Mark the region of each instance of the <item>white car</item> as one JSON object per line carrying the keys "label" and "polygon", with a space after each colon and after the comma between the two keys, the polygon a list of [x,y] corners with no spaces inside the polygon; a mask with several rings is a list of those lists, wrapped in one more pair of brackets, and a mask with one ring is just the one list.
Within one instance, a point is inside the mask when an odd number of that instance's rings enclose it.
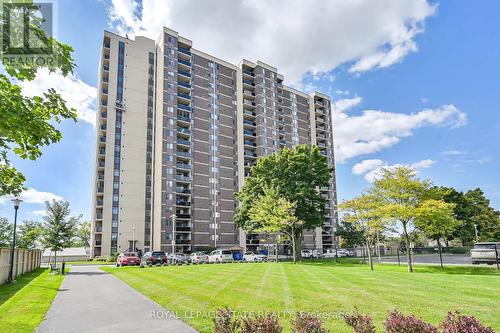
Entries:
{"label": "white car", "polygon": [[323,254],[321,249],[312,249],[314,250],[308,249],[304,249],[306,250],[301,250],[301,254],[302,258],[319,258],[323,257]]}
{"label": "white car", "polygon": [[335,249],[326,249],[328,250],[324,253],[323,257],[326,258],[336,258],[337,255]]}
{"label": "white car", "polygon": [[208,263],[209,261],[209,257],[206,253],[202,252],[195,252],[190,255],[190,262],[193,264],[199,264]]}
{"label": "white car", "polygon": [[260,254],[255,254],[255,253],[251,251],[246,251],[243,257],[243,261],[248,262],[264,262],[268,260],[268,258],[266,255]]}
{"label": "white car", "polygon": [[470,252],[471,254],[472,264],[478,264],[485,263],[490,265],[496,263],[497,257],[497,251],[500,257],[500,242],[482,242],[480,243],[476,243],[473,248]]}
{"label": "white car", "polygon": [[233,256],[231,251],[229,250],[213,250],[209,255],[209,263],[218,263],[233,262]]}

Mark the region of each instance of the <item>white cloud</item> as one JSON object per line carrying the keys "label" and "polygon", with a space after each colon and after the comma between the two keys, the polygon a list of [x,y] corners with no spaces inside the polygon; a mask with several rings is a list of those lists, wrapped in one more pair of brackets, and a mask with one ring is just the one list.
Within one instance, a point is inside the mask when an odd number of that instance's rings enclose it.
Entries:
{"label": "white cloud", "polygon": [[378,159],[372,160],[365,160],[361,162],[354,165],[352,169],[352,173],[358,175],[364,175],[364,177],[367,181],[372,182],[381,176],[381,172],[383,169],[392,168],[403,166],[409,167],[417,171],[424,169],[429,168],[437,162],[430,159],[423,160],[412,164],[396,164],[390,165],[385,161]]}
{"label": "white cloud", "polygon": [[41,217],[46,216],[47,212],[46,210],[34,210],[36,211],[31,211],[30,214]]}
{"label": "white cloud", "polygon": [[298,82],[305,73],[328,72],[344,63],[352,63],[350,72],[360,72],[378,68],[385,68],[400,61],[408,54],[417,50],[415,37],[424,30],[425,21],[436,12],[437,6],[425,0],[365,0],[355,1],[333,0],[328,1],[320,0],[227,0],[205,1],[151,0],[136,1],[132,0],[112,0],[110,8],[110,25],[121,34],[127,33],[131,36],[143,35],[156,40],[163,26],[170,27],[193,41],[195,47],[237,64],[243,57],[252,60],[261,60],[277,67],[284,73],[288,82]]}
{"label": "white cloud", "polygon": [[62,97],[66,101],[68,106],[77,110],[78,118],[83,121],[91,124],[95,126],[95,120],[96,116],[95,111],[96,107],[95,104],[97,93],[95,88],[87,84],[73,75],[69,75],[65,77],[59,73],[49,73],[47,69],[43,69],[38,72],[36,78],[32,81],[24,81],[19,83],[22,88],[24,93],[29,96],[41,95],[50,88],[54,88]]}
{"label": "white cloud", "polygon": [[416,129],[427,126],[455,128],[465,125],[467,121],[466,115],[453,105],[446,105],[433,109],[425,109],[418,112],[409,114],[385,112],[378,110],[364,110],[360,115],[350,116],[347,111],[363,102],[361,97],[336,100],[332,105],[334,132],[337,161],[342,162],[350,158],[362,155],[378,152],[397,144],[402,138],[411,136]]}
{"label": "white cloud", "polygon": [[[28,188],[27,190],[23,191],[19,197],[24,203],[35,204],[42,204],[46,201],[57,200],[62,200],[64,199],[60,196],[50,192],[39,191],[33,188]],[[13,196],[4,196],[0,197],[0,204],[4,204],[13,199]]]}

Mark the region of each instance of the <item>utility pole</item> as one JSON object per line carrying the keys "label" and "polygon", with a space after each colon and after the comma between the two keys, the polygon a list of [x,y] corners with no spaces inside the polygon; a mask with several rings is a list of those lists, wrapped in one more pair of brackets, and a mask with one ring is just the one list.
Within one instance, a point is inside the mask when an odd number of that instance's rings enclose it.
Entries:
{"label": "utility pole", "polygon": [[176,214],[172,214],[171,218],[172,222],[172,242],[171,240],[172,248],[172,254],[176,252]]}
{"label": "utility pole", "polygon": [[132,228],[132,252],[135,252],[136,247],[135,246],[135,229],[136,229],[134,225]]}

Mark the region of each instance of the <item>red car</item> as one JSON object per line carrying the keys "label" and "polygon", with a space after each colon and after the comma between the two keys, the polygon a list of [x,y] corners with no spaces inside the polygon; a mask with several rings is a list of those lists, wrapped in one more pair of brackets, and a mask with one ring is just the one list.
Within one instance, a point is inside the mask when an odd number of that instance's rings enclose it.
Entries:
{"label": "red car", "polygon": [[137,253],[133,252],[124,252],[126,253],[121,253],[117,258],[116,267],[123,266],[132,266],[136,265],[139,266],[140,264],[140,258],[139,258]]}

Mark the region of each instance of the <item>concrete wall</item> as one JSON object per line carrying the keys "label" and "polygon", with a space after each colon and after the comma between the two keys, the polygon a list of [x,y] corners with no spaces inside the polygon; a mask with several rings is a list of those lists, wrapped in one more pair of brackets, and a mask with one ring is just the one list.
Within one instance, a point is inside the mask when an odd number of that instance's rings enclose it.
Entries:
{"label": "concrete wall", "polygon": [[[14,256],[14,267],[13,274],[14,278],[25,273],[32,271],[37,268],[39,268],[41,263],[42,252],[43,251],[39,250],[15,249]],[[0,248],[0,285],[4,283],[8,280],[8,277],[10,265],[11,248]]]}

